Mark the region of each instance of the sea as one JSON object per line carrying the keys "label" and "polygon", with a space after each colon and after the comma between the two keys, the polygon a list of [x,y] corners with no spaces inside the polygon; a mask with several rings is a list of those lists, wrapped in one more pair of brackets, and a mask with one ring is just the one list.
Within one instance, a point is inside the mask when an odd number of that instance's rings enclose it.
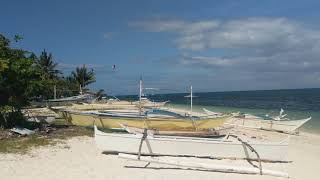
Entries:
{"label": "sea", "polygon": [[[193,105],[193,110],[201,112],[203,107],[211,111],[222,112],[239,112],[262,116],[267,115],[278,115],[281,108],[285,110],[285,114],[292,120],[306,118],[311,116],[313,118],[300,129],[306,132],[320,134],[320,88],[315,88],[313,89],[301,89],[279,90],[267,90],[245,91],[217,92],[202,92],[200,93],[194,92]],[[171,94],[158,94],[146,95],[150,100],[158,102],[161,101],[169,101],[166,106],[171,107],[185,109],[190,109],[190,97],[185,97],[189,93],[175,93]],[[132,100],[137,99],[137,95],[120,96],[119,99],[128,99]]]}

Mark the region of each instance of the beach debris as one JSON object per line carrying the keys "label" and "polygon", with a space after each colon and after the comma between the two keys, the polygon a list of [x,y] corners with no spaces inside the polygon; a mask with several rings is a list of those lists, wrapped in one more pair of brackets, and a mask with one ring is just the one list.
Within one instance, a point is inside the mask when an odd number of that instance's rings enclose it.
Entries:
{"label": "beach debris", "polygon": [[10,131],[24,136],[30,135],[35,133],[35,131],[27,129],[28,128],[13,127],[15,128],[10,129]]}
{"label": "beach debris", "polygon": [[49,126],[51,125],[46,124],[42,124],[42,125],[39,130],[40,132],[44,132],[48,134],[48,133],[52,133],[51,132],[56,130],[56,128]]}

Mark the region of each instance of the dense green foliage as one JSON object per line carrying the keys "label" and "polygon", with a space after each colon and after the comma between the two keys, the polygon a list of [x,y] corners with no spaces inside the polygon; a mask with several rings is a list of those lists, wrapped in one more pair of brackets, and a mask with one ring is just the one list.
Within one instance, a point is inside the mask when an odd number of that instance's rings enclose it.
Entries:
{"label": "dense green foliage", "polygon": [[94,72],[93,71],[93,70],[88,71],[88,70],[85,66],[84,64],[82,67],[78,67],[77,66],[76,71],[72,72],[72,77],[77,83],[81,85],[81,87],[85,87],[90,84],[96,81]]}
{"label": "dense green foliage", "polygon": [[[91,83],[95,82],[95,75],[92,69],[89,72],[85,66],[76,69],[70,76],[66,77],[57,69],[57,63],[54,62],[53,55],[44,50],[38,58],[34,53],[18,49],[12,48],[10,45],[10,40],[0,34],[0,126],[5,127],[9,127],[15,125],[19,121],[24,120],[20,112],[21,108],[28,106],[31,100],[35,100],[39,101],[53,98],[53,87],[56,86],[58,90],[57,97],[74,95],[79,93],[79,84],[83,87]],[[17,43],[24,38],[16,35],[13,42]]]}

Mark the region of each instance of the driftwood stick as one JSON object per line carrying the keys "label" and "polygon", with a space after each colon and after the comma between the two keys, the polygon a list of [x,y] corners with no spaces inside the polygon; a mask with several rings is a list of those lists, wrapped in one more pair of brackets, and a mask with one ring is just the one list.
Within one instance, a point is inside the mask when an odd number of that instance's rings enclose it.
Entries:
{"label": "driftwood stick", "polygon": [[[260,170],[258,168],[250,167],[232,166],[226,165],[212,164],[187,161],[171,160],[167,158],[164,159],[145,156],[141,156],[139,161],[138,159],[136,155],[133,155],[120,153],[118,156],[120,158],[138,161],[162,164],[169,165],[178,166],[178,167],[195,169],[206,170],[221,172],[233,173],[250,174],[260,174]],[[277,171],[265,169],[262,170],[262,175],[267,175],[281,177],[289,177],[288,173]]]}

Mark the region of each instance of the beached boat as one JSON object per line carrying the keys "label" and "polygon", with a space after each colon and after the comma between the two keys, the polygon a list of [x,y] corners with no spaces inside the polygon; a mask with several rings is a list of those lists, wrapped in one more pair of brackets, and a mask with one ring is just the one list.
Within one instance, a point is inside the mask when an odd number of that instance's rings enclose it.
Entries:
{"label": "beached boat", "polygon": [[71,102],[69,103],[74,102],[87,102],[92,100],[93,98],[94,97],[90,94],[80,94],[80,95],[68,97],[56,99],[51,99],[47,100],[47,102],[52,103],[57,102],[55,103]]}
{"label": "beached boat", "polygon": [[[235,140],[227,139],[198,138],[192,137],[168,136],[147,136],[148,143],[147,146],[142,146],[140,153],[150,153],[150,149],[154,154],[161,154],[160,149],[166,148],[164,153],[172,155],[183,155],[204,156],[232,158],[257,159],[257,155],[251,151],[251,146],[260,155],[260,159],[276,161],[287,161],[288,157],[288,138],[280,142],[274,142],[270,143],[266,142],[248,142],[250,141],[243,142]],[[144,134],[136,134],[106,133],[98,130],[97,126],[94,126],[95,136],[95,140],[97,147],[103,151],[109,151],[127,153],[138,153],[141,140]]]}
{"label": "beached boat", "polygon": [[203,110],[207,115],[214,116],[220,116],[224,114],[220,112],[215,112],[207,110],[208,109],[203,108]]}
{"label": "beached boat", "polygon": [[297,120],[282,120],[278,121],[274,120],[252,119],[244,118],[230,118],[230,121],[228,121],[224,124],[248,128],[260,129],[263,130],[276,131],[285,133],[294,134],[298,132],[299,128],[301,128],[304,124],[310,120],[311,120],[311,116],[309,118]]}
{"label": "beached boat", "polygon": [[[246,113],[243,117],[237,116],[235,118],[231,118],[224,124],[229,125],[230,125],[248,128],[260,129],[264,130],[275,131],[292,134],[298,133],[299,128],[301,128],[304,124],[310,120],[311,120],[311,117],[303,119],[296,120],[292,120],[287,118],[283,118],[287,115],[283,113],[283,109],[281,109],[279,116],[272,117],[268,118],[268,117],[265,118],[252,115],[247,115]],[[205,112],[210,114],[211,112],[212,111],[206,110]]]}
{"label": "beached boat", "polygon": [[139,128],[143,128],[172,131],[175,130],[184,130],[189,131],[205,129],[213,129],[223,125],[230,116],[225,116],[213,117],[205,115],[194,115],[192,112],[192,86],[190,94],[191,98],[191,112],[185,113],[177,112],[171,109],[170,110],[159,108],[153,109],[149,109],[143,108],[142,97],[142,81],[140,78],[140,85],[139,100],[138,109],[118,109],[99,111],[84,111],[65,109],[60,111],[63,117],[70,123],[75,125],[86,126],[91,126],[95,123],[97,126],[107,128],[122,128],[120,124],[124,124],[130,126]]}
{"label": "beached boat", "polygon": [[91,126],[95,123],[97,126],[105,128],[122,128],[120,124],[125,124],[129,126],[141,128],[155,129],[160,130],[181,130],[192,131],[196,129],[200,130],[203,129],[213,129],[218,127],[222,125],[227,121],[230,116],[225,116],[212,118],[210,117],[186,116],[182,116],[178,114],[171,112],[163,110],[155,110],[144,112],[140,115],[140,113],[133,110],[131,111],[116,111],[118,112],[110,111],[85,111],[65,110],[60,112],[60,113],[70,124],[82,126]]}
{"label": "beached boat", "polygon": [[[152,101],[150,100],[146,97],[141,97],[141,106],[145,108],[158,108],[162,107],[167,103],[170,101],[158,102]],[[132,104],[136,105],[138,107],[140,103],[140,101],[134,101],[136,102],[132,102]]]}

